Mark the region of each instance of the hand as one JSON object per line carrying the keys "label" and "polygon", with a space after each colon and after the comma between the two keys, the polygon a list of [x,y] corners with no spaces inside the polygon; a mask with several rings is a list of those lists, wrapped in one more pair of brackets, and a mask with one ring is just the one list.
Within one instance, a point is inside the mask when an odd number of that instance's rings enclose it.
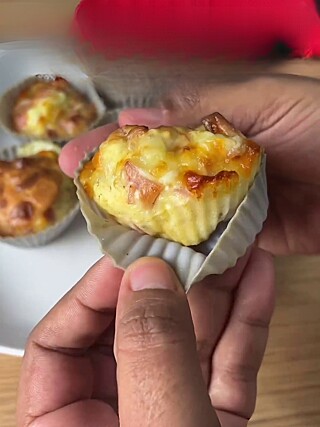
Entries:
{"label": "hand", "polygon": [[[139,260],[124,273],[115,268],[107,257],[102,258],[56,306],[35,329],[29,338],[22,368],[18,404],[18,427],[111,427],[118,426],[120,421],[121,427],[174,426],[192,427],[219,426],[219,419],[222,427],[245,427],[253,411],[256,395],[256,376],[264,353],[274,298],[273,285],[273,264],[270,256],[256,248],[223,276],[212,277],[192,288],[188,298],[191,306],[191,316],[185,295],[172,270],[162,261],[150,258]],[[198,358],[192,319],[198,339]],[[117,364],[113,355],[114,348]]]}
{"label": "hand", "polygon": [[245,81],[184,88],[168,97],[161,110],[127,110],[120,115],[120,124],[138,124],[157,127],[161,124],[176,125],[192,125],[198,123],[207,114],[217,111],[221,113],[246,135],[265,147],[268,158],[268,177],[270,204],[269,216],[259,240],[260,247],[275,254],[285,254],[296,253],[311,254],[320,253],[320,229],[319,225],[320,207],[320,170],[319,166],[320,152],[320,80],[290,76],[262,77]]}
{"label": "hand", "polygon": [[[120,116],[120,125],[129,124],[138,124],[153,127],[163,124],[174,125],[191,125],[199,123],[202,117],[215,111],[219,111],[247,136],[255,140],[265,148],[268,155],[268,177],[270,204],[269,216],[259,239],[259,246],[275,254],[287,254],[294,253],[313,254],[320,253],[320,229],[318,222],[320,211],[320,170],[319,166],[320,152],[320,122],[319,118],[320,104],[320,81],[301,77],[262,77],[240,82],[224,83],[195,87],[187,87],[170,95],[163,109],[139,110],[126,110]],[[83,145],[90,143],[92,148],[102,142],[110,130],[110,126],[75,141],[66,147],[61,157],[61,164],[65,171],[72,174],[83,155]],[[75,154],[74,145],[78,150]]]}

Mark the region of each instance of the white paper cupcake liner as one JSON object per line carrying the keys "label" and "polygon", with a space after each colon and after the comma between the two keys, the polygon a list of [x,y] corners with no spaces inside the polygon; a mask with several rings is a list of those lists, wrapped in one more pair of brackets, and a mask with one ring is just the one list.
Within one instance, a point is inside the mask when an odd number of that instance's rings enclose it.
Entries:
{"label": "white paper cupcake liner", "polygon": [[[107,110],[104,103],[98,94],[93,84],[88,78],[76,79],[69,75],[63,73],[59,74],[40,74],[35,76],[31,76],[15,86],[9,89],[0,99],[0,124],[5,130],[23,141],[31,140],[43,139],[43,137],[39,138],[35,137],[31,138],[16,131],[13,126],[12,119],[12,113],[15,101],[23,89],[24,89],[33,83],[39,80],[52,80],[59,75],[64,78],[84,95],[95,105],[97,113],[97,118],[88,128],[88,130],[92,129],[100,124],[107,123],[114,121],[117,119],[118,112],[114,110]],[[54,138],[52,141],[61,143],[65,142],[65,139]],[[49,140],[51,138],[45,138]]]}
{"label": "white paper cupcake liner", "polygon": [[87,50],[85,45],[77,46],[80,66],[84,73],[90,77],[98,91],[104,98],[108,104],[120,110],[126,108],[146,108],[155,106],[164,93],[167,92],[167,82],[169,78],[168,72],[162,72],[167,68],[160,64],[156,64],[136,58],[133,60],[128,59],[118,60],[108,60],[102,55],[92,53],[91,49]]}
{"label": "white paper cupcake liner", "polygon": [[111,103],[114,107],[120,111],[126,108],[148,108],[156,105],[156,103],[160,98],[160,94],[154,83],[148,79],[143,80],[132,77],[130,78],[122,77],[116,78],[106,74],[102,73],[92,77],[93,82],[106,101]]}
{"label": "white paper cupcake liner", "polygon": [[[48,244],[57,238],[68,228],[79,213],[79,203],[75,203],[75,205],[70,211],[62,220],[55,224],[49,227],[45,230],[39,233],[25,236],[21,237],[0,237],[0,244],[4,243],[19,247],[28,248],[43,246]],[[13,160],[17,158],[17,151],[19,147],[14,146],[6,148],[0,151],[0,160],[5,160],[9,161]]]}
{"label": "white paper cupcake liner", "polygon": [[268,202],[266,172],[266,160],[264,155],[259,171],[245,198],[229,221],[221,223],[209,239],[196,247],[186,247],[181,244],[143,234],[117,223],[113,217],[102,213],[94,201],[88,197],[79,180],[79,174],[84,164],[92,157],[92,153],[84,159],[79,168],[75,181],[81,211],[86,220],[89,232],[98,239],[102,252],[109,255],[118,267],[125,269],[133,262],[142,257],[156,257],[161,258],[170,264],[175,271],[187,293],[193,284],[212,274],[221,274],[228,269],[234,266],[239,258],[243,256],[254,241],[260,231],[267,216]]}

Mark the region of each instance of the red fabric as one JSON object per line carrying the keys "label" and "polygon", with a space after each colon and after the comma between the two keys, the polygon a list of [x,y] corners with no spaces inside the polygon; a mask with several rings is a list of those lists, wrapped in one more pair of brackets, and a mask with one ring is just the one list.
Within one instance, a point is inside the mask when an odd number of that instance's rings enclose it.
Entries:
{"label": "red fabric", "polygon": [[90,42],[94,49],[102,52],[109,57],[130,56],[183,56],[187,57],[194,56],[204,57],[225,56],[243,58],[255,58],[268,55],[273,49],[276,43],[283,42],[293,50],[293,55],[303,57],[320,56],[320,18],[316,8],[315,0],[82,0],[75,13],[73,29],[79,38]]}

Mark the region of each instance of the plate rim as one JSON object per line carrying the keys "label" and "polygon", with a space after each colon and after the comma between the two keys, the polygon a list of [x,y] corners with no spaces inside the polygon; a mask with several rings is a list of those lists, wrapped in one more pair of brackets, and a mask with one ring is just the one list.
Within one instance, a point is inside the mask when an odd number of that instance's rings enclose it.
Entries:
{"label": "plate rim", "polygon": [[22,358],[24,355],[25,350],[16,348],[10,347],[8,347],[0,345],[0,355],[11,356],[19,358]]}

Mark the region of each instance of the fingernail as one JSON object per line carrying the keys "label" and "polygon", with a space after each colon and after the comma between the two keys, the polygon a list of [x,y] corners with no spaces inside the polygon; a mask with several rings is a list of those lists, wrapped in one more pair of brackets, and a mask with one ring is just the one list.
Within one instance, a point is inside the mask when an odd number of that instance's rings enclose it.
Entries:
{"label": "fingernail", "polygon": [[168,114],[167,110],[161,109],[152,108],[148,109],[144,109],[128,109],[121,112],[119,118],[119,122],[121,126],[126,125],[144,125],[150,127],[154,127],[166,124],[166,118]]}
{"label": "fingernail", "polygon": [[148,260],[146,259],[139,262],[131,267],[130,266],[129,280],[132,291],[140,291],[146,289],[160,289],[177,290],[177,280],[169,266],[163,261],[155,259]]}

